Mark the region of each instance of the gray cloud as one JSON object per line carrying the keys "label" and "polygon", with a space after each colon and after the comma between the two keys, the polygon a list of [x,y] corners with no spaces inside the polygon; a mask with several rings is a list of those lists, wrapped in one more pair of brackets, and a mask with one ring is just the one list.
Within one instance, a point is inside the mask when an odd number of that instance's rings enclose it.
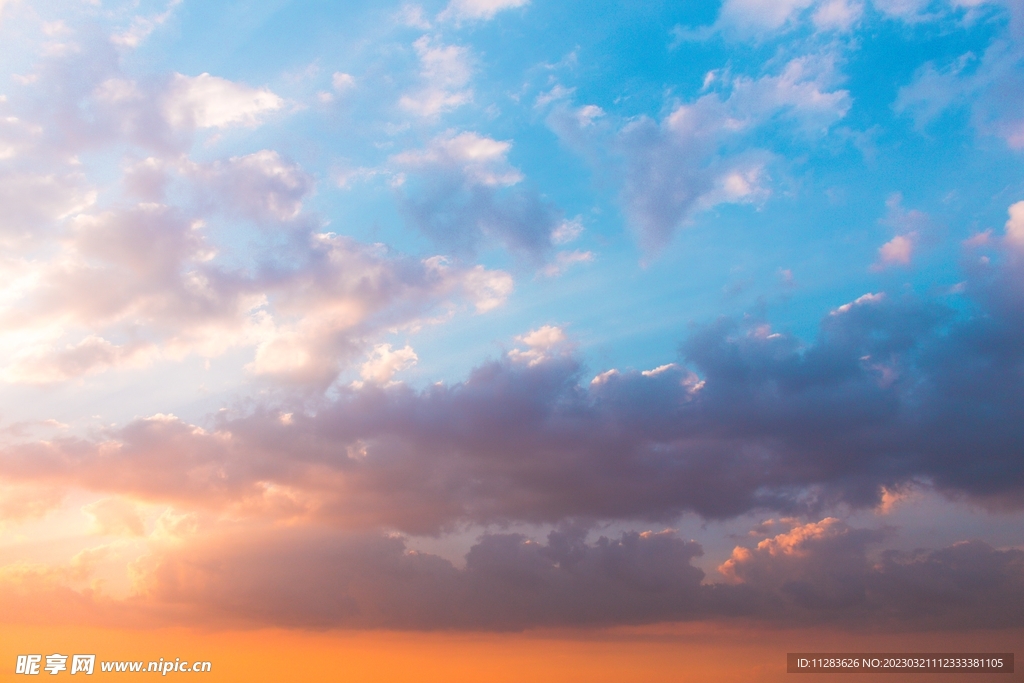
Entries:
{"label": "gray cloud", "polygon": [[516,630],[535,627],[598,626],[741,617],[763,623],[792,624],[827,623],[845,628],[883,630],[1014,627],[1024,626],[1024,551],[995,549],[975,540],[938,550],[882,551],[881,560],[870,560],[869,548],[885,539],[885,531],[851,528],[832,518],[793,528],[750,549],[738,548],[722,568],[728,583],[703,583],[704,573],[690,562],[703,553],[699,544],[681,539],[672,532],[630,532],[585,542],[585,528],[569,526],[551,532],[543,544],[518,534],[484,534],[468,553],[462,570],[441,557],[409,550],[402,538],[360,534],[340,534],[310,527],[273,531],[222,533],[159,549],[134,565],[139,593],[133,600],[152,609],[171,610],[180,617],[251,625],[423,629]]}
{"label": "gray cloud", "polygon": [[809,346],[760,322],[736,323],[725,318],[696,331],[680,346],[681,362],[646,372],[627,370],[602,373],[592,380],[569,349],[557,347],[519,351],[475,369],[464,382],[415,390],[405,385],[348,387],[332,399],[302,406],[258,405],[248,413],[222,412],[201,430],[173,418],[139,420],[102,438],[121,445],[114,451],[96,441],[68,439],[9,447],[0,459],[0,471],[10,476],[125,491],[148,497],[272,509],[275,486],[290,489],[305,515],[347,526],[433,533],[456,524],[513,521],[554,523],[575,517],[669,521],[688,510],[709,518],[726,518],[761,508],[795,514],[819,514],[841,503],[857,507],[876,507],[883,493],[915,481],[992,506],[1020,506],[1024,484],[1020,460],[1024,447],[1024,385],[1018,380],[1024,359],[1024,297],[1019,293],[1024,270],[1014,251],[1005,251],[1002,264],[973,272],[967,291],[984,315],[962,316],[938,301],[871,293],[836,309],[823,318],[817,340]]}

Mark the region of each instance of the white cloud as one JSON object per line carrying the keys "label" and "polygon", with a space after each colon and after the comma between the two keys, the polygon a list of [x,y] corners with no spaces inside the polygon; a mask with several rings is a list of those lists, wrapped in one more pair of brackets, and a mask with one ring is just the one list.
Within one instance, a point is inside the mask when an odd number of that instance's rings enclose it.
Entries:
{"label": "white cloud", "polygon": [[526,345],[527,349],[514,349],[508,352],[508,356],[512,361],[525,363],[529,366],[533,367],[551,358],[558,350],[564,350],[568,338],[559,326],[545,325],[516,338]]}
{"label": "white cloud", "polygon": [[834,29],[847,31],[861,18],[864,8],[863,4],[847,0],[830,0],[818,6],[813,15],[813,22],[818,29]]}
{"label": "white cloud", "polygon": [[404,109],[416,115],[429,118],[457,108],[472,101],[473,93],[468,86],[473,72],[470,51],[465,47],[436,43],[425,35],[413,43],[421,64],[420,76],[424,85],[417,90],[400,98],[399,105]]}
{"label": "white cloud", "polygon": [[502,305],[514,289],[514,281],[511,275],[502,271],[488,270],[479,265],[472,268],[462,275],[463,285],[468,297],[473,301],[477,312],[482,313],[492,310]]}
{"label": "white cloud", "polygon": [[10,246],[26,241],[37,240],[52,232],[56,222],[86,210],[96,202],[97,191],[87,186],[81,173],[44,173],[0,172],[0,206],[4,207],[0,213],[0,245]]}
{"label": "white cloud", "polygon": [[431,28],[430,22],[426,16],[422,6],[418,5],[407,4],[400,9],[396,16],[397,21],[403,25],[422,30],[427,30]]}
{"label": "white cloud", "polygon": [[257,89],[204,73],[193,78],[179,74],[174,75],[164,101],[164,111],[169,123],[175,128],[221,128],[235,125],[256,126],[267,113],[280,109],[283,105],[283,100],[268,89],[263,88]]}
{"label": "white cloud", "polygon": [[519,183],[523,178],[521,172],[508,163],[507,156],[512,144],[508,141],[498,141],[470,131],[457,134],[447,133],[432,140],[425,150],[406,151],[392,157],[392,162],[402,167],[422,169],[430,167],[440,167],[450,170],[458,170],[470,184],[492,187],[507,187]]}
{"label": "white cloud", "polygon": [[113,35],[111,39],[113,43],[123,47],[132,48],[138,47],[154,30],[169,19],[175,7],[180,4],[182,0],[170,0],[164,12],[150,17],[137,16],[133,18],[130,28],[124,32]]}
{"label": "white cloud", "polygon": [[726,0],[722,5],[717,24],[747,35],[781,28],[797,14],[813,4],[815,0]]}
{"label": "white cloud", "polygon": [[368,360],[360,366],[360,376],[366,381],[381,384],[386,384],[391,381],[394,375],[400,371],[410,368],[418,362],[418,357],[412,347],[408,345],[401,349],[393,350],[391,344],[377,344],[373,349]]}
{"label": "white cloud", "polygon": [[547,265],[541,272],[548,277],[554,277],[563,273],[570,267],[576,264],[583,263],[588,263],[594,261],[594,254],[590,251],[575,250],[571,251],[560,251],[556,253],[554,262]]}
{"label": "white cloud", "polygon": [[904,235],[898,235],[878,249],[878,261],[875,268],[880,269],[895,265],[908,266],[910,263],[915,244],[916,238],[916,233],[912,233]]}
{"label": "white cloud", "polygon": [[570,220],[563,220],[555,229],[550,236],[553,243],[561,245],[570,243],[574,241],[583,233],[584,229],[581,216],[577,216]]}
{"label": "white cloud", "polygon": [[341,72],[335,72],[332,76],[332,86],[338,93],[346,91],[355,87],[355,79],[349,74]]}
{"label": "white cloud", "polygon": [[529,4],[530,0],[451,0],[446,9],[438,15],[438,21],[456,21],[454,22],[489,20],[493,18],[498,12],[509,9],[523,7]]}
{"label": "white cloud", "polygon": [[1005,224],[1005,238],[1007,243],[1011,246],[1020,250],[1024,250],[1024,201],[1020,201],[1010,206],[1008,210],[1009,218]]}

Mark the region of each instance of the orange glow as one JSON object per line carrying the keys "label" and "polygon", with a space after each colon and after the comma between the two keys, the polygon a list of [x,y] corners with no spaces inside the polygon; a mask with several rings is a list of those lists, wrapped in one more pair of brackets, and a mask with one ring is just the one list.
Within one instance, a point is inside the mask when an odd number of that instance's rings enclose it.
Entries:
{"label": "orange glow", "polygon": [[[216,632],[175,629],[130,631],[89,628],[0,627],[0,681],[22,680],[13,674],[16,654],[97,654],[97,660],[206,659],[213,663],[212,673],[199,675],[203,681],[343,681],[355,683],[386,683],[412,681],[419,683],[522,683],[617,683],[629,681],[676,683],[682,681],[767,682],[804,680],[785,673],[786,651],[1002,650],[1013,651],[1024,631],[888,635],[839,633],[826,630],[761,630],[705,624],[690,624],[607,630],[513,634],[400,633],[392,632],[310,632],[275,630]],[[857,675],[860,682],[909,680],[921,682],[927,676]],[[121,673],[100,673],[97,666],[96,678],[126,680],[154,677]],[[971,682],[1009,681],[1012,676],[974,674]],[[820,683],[850,678],[815,674],[809,680]],[[190,680],[193,674],[169,673],[166,680]]]}

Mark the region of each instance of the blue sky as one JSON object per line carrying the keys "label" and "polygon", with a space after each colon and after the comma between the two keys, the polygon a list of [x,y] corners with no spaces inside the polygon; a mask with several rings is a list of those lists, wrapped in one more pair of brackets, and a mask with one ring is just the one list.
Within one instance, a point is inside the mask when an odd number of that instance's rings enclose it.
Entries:
{"label": "blue sky", "polygon": [[[99,568],[126,595],[160,601],[164,574],[126,566],[171,567],[182,561],[172,536],[225,563],[296,552],[319,577],[317,547],[335,547],[356,575],[403,538],[463,577],[489,562],[531,562],[524,534],[550,538],[546,558],[570,546],[594,560],[650,542],[649,561],[679,568],[678,610],[605,614],[613,622],[723,614],[710,585],[743,585],[784,600],[780,575],[813,582],[852,555],[887,581],[922,559],[908,555],[883,571],[865,558],[927,546],[933,565],[966,551],[997,564],[1013,584],[1022,541],[1011,533],[1020,511],[1024,206],[1024,12],[1012,0],[744,0],[628,3],[471,0],[416,4],[289,2],[38,2],[0,1],[0,192],[3,257],[0,478],[12,497],[4,524],[60,536],[77,523],[67,548],[131,547]],[[397,627],[501,628],[475,604],[459,619],[397,617]],[[802,544],[822,555],[824,565],[772,564]],[[540,610],[515,628],[584,619]],[[964,519],[963,528],[935,534],[934,519]],[[977,623],[954,609],[933,624]],[[282,523],[303,528],[297,542],[277,537]],[[272,590],[295,577],[253,576]],[[704,558],[682,538],[703,532]],[[603,529],[621,540],[594,545]],[[752,552],[736,539],[765,539]],[[798,621],[816,608],[793,605]]]}

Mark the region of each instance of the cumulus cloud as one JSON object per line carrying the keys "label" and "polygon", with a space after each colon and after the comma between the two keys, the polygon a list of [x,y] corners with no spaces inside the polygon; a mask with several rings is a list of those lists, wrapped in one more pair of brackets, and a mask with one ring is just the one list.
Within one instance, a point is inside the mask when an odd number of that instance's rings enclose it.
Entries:
{"label": "cumulus cloud", "polygon": [[1024,590],[1024,551],[996,549],[974,540],[937,550],[884,551],[874,560],[867,550],[885,540],[885,530],[851,528],[839,520],[828,518],[807,524],[793,523],[792,528],[750,548],[738,547],[719,570],[727,581],[711,585],[692,561],[704,553],[700,545],[669,530],[620,533],[589,540],[586,526],[569,524],[551,531],[543,543],[517,533],[484,534],[470,549],[461,570],[442,557],[409,549],[402,537],[356,532],[338,532],[314,526],[254,529],[246,526],[153,539],[148,553],[132,564],[133,594],[116,602],[81,587],[104,549],[87,550],[65,567],[24,566],[0,568],[0,594],[17,614],[29,595],[39,608],[59,595],[72,608],[50,624],[86,618],[123,624],[130,619],[243,626],[336,628],[443,629],[507,631],[538,627],[599,626],[742,617],[764,625],[826,624],[880,630],[1020,627]]}
{"label": "cumulus cloud", "polygon": [[[189,220],[177,210],[160,204],[142,204],[130,209],[76,217],[62,254],[19,285],[17,301],[0,310],[4,326],[0,344],[6,350],[3,374],[10,381],[55,382],[117,366],[146,363],[160,357],[179,358],[191,352],[213,357],[240,345],[254,348],[253,373],[325,387],[381,330],[415,324],[435,311],[468,302],[483,311],[500,304],[511,290],[511,278],[503,272],[452,265],[436,258],[416,259],[388,254],[385,250],[329,234],[301,234],[286,254],[267,255],[264,265],[248,271],[220,265],[199,221]],[[285,197],[291,175],[267,177],[261,164],[269,163],[274,171],[283,169],[272,154],[255,159],[256,169],[245,167],[252,159],[232,160],[223,174],[245,182],[232,188],[241,202],[249,191],[261,198],[251,210],[289,215],[297,209],[273,191],[281,183]],[[249,175],[270,186],[259,192]]]}
{"label": "cumulus cloud", "polygon": [[[680,539],[673,532],[624,533],[618,538],[586,543],[581,532],[571,529],[551,532],[545,545],[516,534],[485,535],[468,553],[464,570],[439,557],[407,550],[402,539],[367,535],[339,535],[311,529],[252,536],[234,535],[147,558],[137,566],[138,587],[149,603],[176,605],[219,620],[294,626],[424,629],[448,628],[506,630],[538,626],[633,623],[700,614],[707,590],[699,586],[704,573],[689,562],[702,552],[698,544]],[[264,596],[260,601],[248,598],[255,593]]]}
{"label": "cumulus cloud", "polygon": [[759,603],[758,610],[781,619],[805,623],[819,621],[839,621],[851,624],[869,624],[874,628],[1001,628],[1020,625],[1019,607],[1024,599],[1024,552],[1015,549],[998,550],[980,541],[965,541],[940,550],[882,551],[879,560],[873,560],[869,548],[880,545],[886,536],[885,530],[855,529],[833,517],[818,522],[795,526],[789,531],[764,540],[754,548],[737,547],[719,570],[728,581],[751,589],[751,595]]}
{"label": "cumulus cloud", "polygon": [[[729,80],[726,96],[712,91],[691,103],[678,104],[660,123],[643,116],[614,131],[596,123],[598,110],[592,104],[575,110],[566,105],[555,106],[548,122],[565,142],[580,151],[601,169],[612,168],[611,181],[620,187],[620,201],[644,248],[657,252],[668,243],[676,230],[697,213],[722,203],[760,202],[770,191],[765,180],[765,168],[772,155],[767,151],[750,148],[740,151],[739,142],[771,121],[793,127],[798,135],[820,136],[846,115],[851,103],[847,90],[830,89],[835,78],[832,59],[805,57],[790,60],[779,73],[758,78],[739,77]],[[719,74],[708,74],[713,83]]]}
{"label": "cumulus cloud", "polygon": [[255,126],[267,113],[280,109],[283,105],[283,100],[268,89],[256,89],[202,72],[196,78],[174,73],[164,100],[164,111],[168,121],[174,127],[221,128],[233,125]]}
{"label": "cumulus cloud", "polygon": [[[324,219],[303,210],[316,185],[312,176],[294,162],[269,148],[196,162],[187,153],[196,130],[254,126],[284,104],[273,92],[205,74],[193,77],[176,74],[126,77],[110,42],[85,35],[73,52],[44,56],[36,66],[33,87],[1,103],[0,153],[8,158],[0,173],[5,212],[0,218],[0,242],[8,249],[0,263],[4,286],[0,291],[0,378],[17,383],[58,383],[114,369],[135,368],[196,354],[211,357],[242,346],[253,349],[249,372],[286,385],[324,388],[378,342],[383,331],[414,326],[467,305],[480,312],[498,307],[513,289],[509,274],[434,257],[411,258],[323,231]],[[86,180],[89,168],[75,156],[94,149],[125,149],[120,178],[106,184],[103,204],[98,203],[99,190]],[[241,222],[261,229],[240,259],[232,232]],[[338,74],[337,86],[347,86],[349,80]],[[478,169],[488,168],[485,149]]]}
{"label": "cumulus cloud", "polygon": [[394,350],[390,344],[379,344],[374,347],[370,357],[360,368],[360,376],[366,381],[372,381],[383,384],[389,382],[396,373],[413,366],[418,361],[418,357],[412,347],[408,345],[401,349]]}
{"label": "cumulus cloud", "polygon": [[[272,512],[282,491],[310,517],[343,525],[435,533],[454,524],[514,521],[553,523],[573,518],[671,520],[688,510],[709,518],[726,518],[760,508],[807,515],[842,504],[871,509],[889,492],[914,482],[989,505],[1019,507],[1024,499],[1019,455],[1024,444],[1024,397],[1015,373],[1023,357],[1017,340],[1024,325],[1021,260],[1006,258],[1005,263],[970,272],[963,291],[983,315],[962,317],[942,302],[873,292],[834,309],[822,320],[817,340],[808,345],[761,322],[741,324],[724,319],[697,330],[681,345],[681,360],[647,371],[615,370],[590,381],[563,329],[550,325],[527,332],[504,358],[476,368],[465,381],[417,390],[400,383],[369,382],[339,389],[336,398],[311,406],[262,406],[247,414],[220,413],[205,430],[176,419],[142,419],[95,440],[68,437],[9,445],[0,458],[0,474],[28,483],[89,488],[222,508],[241,505]],[[379,353],[383,374],[396,366]]]}
{"label": "cumulus cloud", "polygon": [[1005,224],[1005,242],[1017,250],[1024,250],[1024,201],[1020,201],[1010,206],[1008,210],[1009,218]]}

